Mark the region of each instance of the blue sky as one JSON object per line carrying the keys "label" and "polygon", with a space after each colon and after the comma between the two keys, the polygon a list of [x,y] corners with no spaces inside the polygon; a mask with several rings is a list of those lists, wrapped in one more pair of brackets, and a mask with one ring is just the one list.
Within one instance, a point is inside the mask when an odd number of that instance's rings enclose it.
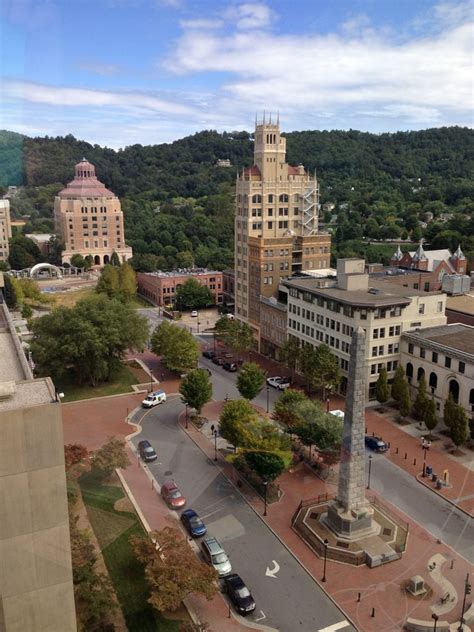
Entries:
{"label": "blue sky", "polygon": [[231,130],[252,128],[256,111],[279,111],[283,130],[352,128],[377,132],[416,129],[446,125],[472,125],[473,30],[474,10],[472,0],[269,0],[265,2],[231,2],[205,0],[2,0],[0,7],[0,128],[36,135],[64,135],[70,133],[87,141],[117,148],[135,143],[150,144],[171,141],[203,129]]}

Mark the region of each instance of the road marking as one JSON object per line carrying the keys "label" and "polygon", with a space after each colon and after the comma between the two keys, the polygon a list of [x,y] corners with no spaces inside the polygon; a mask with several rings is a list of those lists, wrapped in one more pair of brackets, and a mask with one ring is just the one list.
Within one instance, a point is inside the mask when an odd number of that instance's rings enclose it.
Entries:
{"label": "road marking", "polygon": [[258,622],[266,618],[266,616],[263,611],[264,610],[260,610],[260,612],[262,616],[258,618],[255,619],[255,622]]}
{"label": "road marking", "polygon": [[344,621],[339,622],[318,630],[318,632],[336,632],[350,625],[349,621],[344,620]]}
{"label": "road marking", "polygon": [[280,569],[280,567],[278,563],[274,560],[272,560],[274,567],[275,568],[271,569],[268,567],[267,567],[265,575],[274,578],[276,578],[276,575]]}

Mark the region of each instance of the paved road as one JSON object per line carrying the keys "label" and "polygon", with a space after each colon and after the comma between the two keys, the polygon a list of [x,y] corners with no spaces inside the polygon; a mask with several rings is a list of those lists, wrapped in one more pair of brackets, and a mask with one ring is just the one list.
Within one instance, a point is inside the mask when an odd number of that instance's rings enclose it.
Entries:
{"label": "paved road", "polygon": [[[209,532],[220,539],[229,555],[235,571],[239,573],[248,584],[252,591],[258,607],[251,619],[284,632],[317,632],[325,628],[345,621],[345,617],[242,498],[215,466],[213,461],[206,458],[192,441],[177,425],[177,415],[183,407],[178,397],[171,397],[166,404],[145,413],[141,411],[136,414],[135,420],[142,418],[143,431],[134,441],[135,445],[140,439],[149,438],[159,455],[158,461],[150,465],[151,471],[160,484],[171,478],[175,480],[187,499],[187,506],[196,510],[206,522]],[[266,568],[273,569],[276,561],[280,568],[275,578],[266,575]],[[348,625],[332,629],[354,630],[353,626]]]}
{"label": "paved road", "polygon": [[461,555],[474,564],[474,521],[442,498],[423,486],[413,477],[380,454],[374,454],[371,470],[371,488],[382,494],[389,502],[403,511],[435,537],[440,539],[452,547]]}

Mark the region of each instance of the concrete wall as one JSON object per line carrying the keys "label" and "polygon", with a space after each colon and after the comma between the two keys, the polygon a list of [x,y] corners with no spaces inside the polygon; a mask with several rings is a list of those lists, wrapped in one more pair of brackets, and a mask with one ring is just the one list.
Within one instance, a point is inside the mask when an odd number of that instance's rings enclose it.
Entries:
{"label": "concrete wall", "polygon": [[76,630],[64,461],[61,411],[60,404],[52,403],[34,407],[0,412],[0,513],[0,632],[72,632]]}

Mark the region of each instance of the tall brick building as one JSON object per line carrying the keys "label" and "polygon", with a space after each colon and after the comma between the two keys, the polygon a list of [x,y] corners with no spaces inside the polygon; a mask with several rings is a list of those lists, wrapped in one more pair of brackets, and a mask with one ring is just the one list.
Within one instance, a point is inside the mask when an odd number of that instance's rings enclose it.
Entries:
{"label": "tall brick building", "polygon": [[320,232],[318,226],[319,204],[319,190],[316,178],[307,173],[302,165],[292,166],[286,163],[286,140],[280,134],[279,121],[273,122],[264,118],[262,122],[256,122],[254,152],[254,165],[238,174],[236,188],[235,245],[235,313],[237,318],[247,323],[253,328],[258,348],[261,344],[260,309],[260,297],[277,297],[279,282],[300,271],[328,268],[330,264],[331,239],[329,234]]}

